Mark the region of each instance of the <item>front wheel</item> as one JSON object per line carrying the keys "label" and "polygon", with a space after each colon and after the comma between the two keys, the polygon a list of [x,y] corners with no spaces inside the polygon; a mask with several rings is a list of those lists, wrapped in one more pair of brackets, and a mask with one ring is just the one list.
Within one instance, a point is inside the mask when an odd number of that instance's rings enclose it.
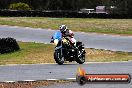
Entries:
{"label": "front wheel", "polygon": [[61,54],[61,51],[59,50],[55,50],[54,54],[54,58],[57,64],[58,63],[60,65],[62,65],[64,62],[64,58]]}
{"label": "front wheel", "polygon": [[82,51],[79,50],[77,55],[77,59],[76,62],[80,64],[83,64],[85,61],[85,51],[80,50]]}

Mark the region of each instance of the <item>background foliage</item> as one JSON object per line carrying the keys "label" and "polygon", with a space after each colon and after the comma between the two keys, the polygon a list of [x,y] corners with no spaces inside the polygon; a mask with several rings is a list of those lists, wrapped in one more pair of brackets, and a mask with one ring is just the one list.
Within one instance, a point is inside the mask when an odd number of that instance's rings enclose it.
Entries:
{"label": "background foliage", "polygon": [[28,4],[24,3],[20,3],[22,2],[18,3],[10,4],[9,9],[14,10],[31,10],[31,9]]}
{"label": "background foliage", "polygon": [[29,5],[29,8],[30,6],[32,10],[78,10],[82,8],[96,8],[94,7],[101,5],[99,6],[103,5],[108,6],[106,7],[110,8],[110,6],[114,6],[117,8],[112,12],[124,14],[130,13],[128,14],[132,14],[132,0],[0,0],[0,9],[8,9],[10,5],[10,4],[22,2],[23,3],[25,3]]}

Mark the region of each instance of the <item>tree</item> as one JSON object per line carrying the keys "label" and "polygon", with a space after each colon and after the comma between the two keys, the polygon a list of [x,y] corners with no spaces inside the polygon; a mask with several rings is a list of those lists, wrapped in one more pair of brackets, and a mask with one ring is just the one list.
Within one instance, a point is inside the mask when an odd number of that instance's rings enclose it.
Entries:
{"label": "tree", "polygon": [[24,3],[20,3],[22,2],[18,3],[10,4],[9,9],[14,10],[31,10],[31,9],[28,4]]}

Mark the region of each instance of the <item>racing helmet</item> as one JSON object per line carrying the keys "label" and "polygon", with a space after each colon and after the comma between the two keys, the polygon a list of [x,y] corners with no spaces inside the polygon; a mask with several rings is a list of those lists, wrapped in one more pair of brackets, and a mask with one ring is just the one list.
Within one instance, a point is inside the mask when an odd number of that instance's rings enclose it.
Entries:
{"label": "racing helmet", "polygon": [[66,32],[67,28],[67,26],[65,25],[61,25],[59,28],[60,31],[62,32]]}

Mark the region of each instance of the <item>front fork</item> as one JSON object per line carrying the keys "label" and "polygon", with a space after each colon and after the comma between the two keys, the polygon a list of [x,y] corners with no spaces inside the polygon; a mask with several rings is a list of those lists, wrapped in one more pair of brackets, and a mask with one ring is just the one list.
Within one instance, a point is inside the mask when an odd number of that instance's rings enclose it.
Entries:
{"label": "front fork", "polygon": [[60,47],[61,53],[61,57],[63,57],[63,54],[62,47],[63,49],[62,44],[62,40],[61,43],[61,49]]}
{"label": "front fork", "polygon": [[85,52],[86,54],[85,49],[81,49],[83,50],[78,50],[78,54],[77,52],[78,56],[79,58],[80,56],[85,54]]}

